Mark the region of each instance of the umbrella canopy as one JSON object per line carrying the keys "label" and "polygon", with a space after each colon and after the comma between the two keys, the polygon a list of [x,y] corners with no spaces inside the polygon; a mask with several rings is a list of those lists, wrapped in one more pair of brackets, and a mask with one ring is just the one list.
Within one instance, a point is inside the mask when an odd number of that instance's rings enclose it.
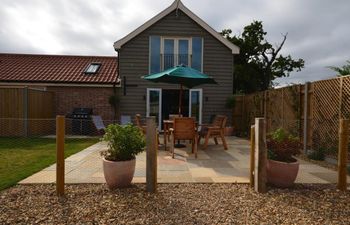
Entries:
{"label": "umbrella canopy", "polygon": [[173,67],[158,73],[142,76],[143,79],[158,83],[158,82],[176,84],[180,84],[189,88],[190,88],[203,84],[217,84],[217,83],[214,79],[207,75],[199,71],[189,67],[187,67],[183,65],[178,65],[180,66]]}
{"label": "umbrella canopy", "polygon": [[179,115],[181,115],[181,111],[182,105],[181,101],[182,99],[182,86],[187,86],[185,87],[190,88],[203,84],[217,84],[217,83],[214,79],[207,75],[197,70],[183,65],[178,65],[180,66],[173,67],[158,73],[142,76],[143,79],[158,83],[158,82],[174,84],[180,84],[179,105]]}

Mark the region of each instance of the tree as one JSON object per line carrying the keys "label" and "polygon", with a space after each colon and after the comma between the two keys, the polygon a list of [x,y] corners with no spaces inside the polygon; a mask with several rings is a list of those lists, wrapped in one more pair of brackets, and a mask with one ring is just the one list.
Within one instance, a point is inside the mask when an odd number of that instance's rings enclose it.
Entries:
{"label": "tree", "polygon": [[273,80],[280,77],[288,77],[293,70],[300,71],[304,66],[304,60],[302,59],[295,60],[289,55],[284,57],[280,52],[287,38],[287,34],[282,34],[282,42],[275,47],[267,41],[265,37],[267,33],[264,31],[262,21],[253,21],[251,24],[245,27],[241,36],[231,36],[233,30],[227,29],[223,30],[221,33],[224,37],[234,44],[240,47],[240,54],[235,57],[234,89],[235,92],[251,93],[252,92],[266,90],[273,86]]}
{"label": "tree", "polygon": [[346,62],[347,64],[342,66],[342,67],[329,66],[328,68],[329,68],[338,73],[337,76],[341,76],[350,75],[350,60],[347,60]]}

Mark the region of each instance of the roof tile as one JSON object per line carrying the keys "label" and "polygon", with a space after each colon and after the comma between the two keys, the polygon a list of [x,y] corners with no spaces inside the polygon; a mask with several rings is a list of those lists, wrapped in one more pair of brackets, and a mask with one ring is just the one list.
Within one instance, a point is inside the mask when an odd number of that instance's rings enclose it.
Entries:
{"label": "roof tile", "polygon": [[[118,82],[117,57],[105,56],[82,56],[60,55],[46,55],[24,54],[18,54],[0,53],[0,81],[13,82],[39,82],[62,83],[109,84],[114,84]],[[101,63],[101,67],[96,74],[85,74],[84,72],[87,66],[92,62],[97,62]]]}

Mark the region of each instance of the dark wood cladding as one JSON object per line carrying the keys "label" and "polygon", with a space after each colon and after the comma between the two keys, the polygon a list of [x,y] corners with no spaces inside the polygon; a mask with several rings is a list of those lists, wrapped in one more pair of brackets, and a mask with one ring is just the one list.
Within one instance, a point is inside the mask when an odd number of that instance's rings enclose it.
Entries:
{"label": "dark wood cladding", "polygon": [[141,79],[140,77],[149,73],[149,35],[190,37],[197,36],[203,37],[204,41],[203,56],[203,72],[215,78],[219,85],[204,85],[197,87],[203,89],[203,122],[209,122],[210,116],[216,114],[226,114],[231,122],[232,111],[225,108],[226,98],[232,93],[233,71],[233,56],[231,50],[219,41],[181,11],[179,9],[177,17],[174,11],[125,44],[119,51],[120,73],[121,78],[126,77],[127,81],[127,85],[132,84],[137,84],[137,87],[127,87],[126,96],[123,95],[123,88],[120,89],[121,100],[120,113],[123,115],[129,115],[134,116],[137,112],[144,116],[146,115],[146,102],[147,88],[178,89],[179,87],[175,85],[161,84],[151,83]]}

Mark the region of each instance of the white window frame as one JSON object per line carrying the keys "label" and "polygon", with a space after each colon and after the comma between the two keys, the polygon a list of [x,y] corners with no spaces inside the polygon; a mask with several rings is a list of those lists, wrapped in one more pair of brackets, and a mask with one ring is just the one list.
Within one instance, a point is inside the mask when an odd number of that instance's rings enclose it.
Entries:
{"label": "white window frame", "polygon": [[190,89],[189,92],[189,117],[191,117],[192,111],[191,104],[192,106],[192,92],[199,92],[199,120],[199,124],[202,124],[202,115],[203,99],[203,89]]}
{"label": "white window frame", "polygon": [[[174,40],[174,65],[177,66],[178,64],[179,44],[179,40],[187,40],[188,42],[188,66],[191,67],[192,51],[192,37],[181,37],[165,36],[161,36],[161,42],[160,46],[161,52],[160,51],[161,57],[161,70],[164,70],[164,42],[166,39],[173,40]],[[203,53],[202,54],[203,56]]]}
{"label": "white window frame", "polygon": [[147,88],[147,92],[146,109],[146,116],[149,117],[150,115],[150,92],[153,91],[158,91],[159,93],[159,112],[158,123],[158,128],[159,132],[161,129],[162,113],[162,89],[160,88]]}

